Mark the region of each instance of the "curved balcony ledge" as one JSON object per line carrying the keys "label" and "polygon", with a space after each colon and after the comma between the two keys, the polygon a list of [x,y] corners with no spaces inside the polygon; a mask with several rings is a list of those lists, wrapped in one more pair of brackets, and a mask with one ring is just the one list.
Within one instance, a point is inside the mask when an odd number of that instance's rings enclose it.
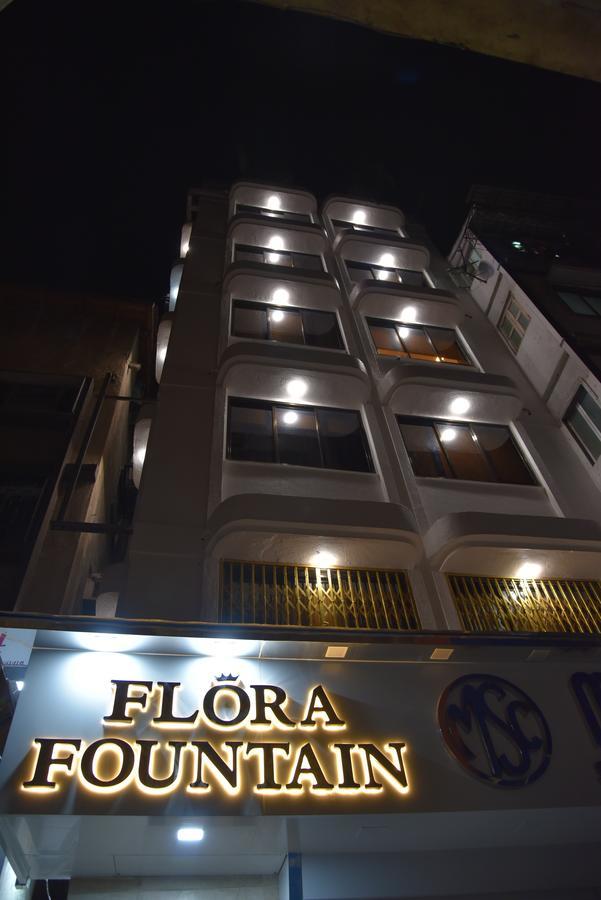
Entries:
{"label": "curved balcony ledge", "polygon": [[362,210],[365,214],[365,226],[393,230],[403,230],[405,223],[405,218],[401,210],[395,207],[376,204],[372,202],[340,196],[326,197],[322,210],[323,214],[330,221],[335,220],[349,221],[349,225],[353,225],[353,215],[358,210]]}
{"label": "curved balcony ledge", "polygon": [[259,183],[241,181],[235,182],[230,191],[230,215],[234,211],[238,203],[246,205],[268,208],[268,201],[271,196],[276,195],[280,199],[281,205],[277,211],[307,214],[317,218],[317,202],[315,197],[309,192]]}
{"label": "curved balcony ledge", "polygon": [[421,324],[452,328],[459,326],[464,318],[464,312],[457,298],[451,293],[439,289],[411,287],[403,288],[402,284],[390,283],[370,279],[356,284],[350,295],[350,301],[356,311],[366,315]]}
{"label": "curved balcony ledge", "polygon": [[363,362],[357,358],[341,352],[300,346],[244,341],[238,341],[227,348],[222,355],[218,375],[218,383],[225,385],[231,395],[262,398],[282,402],[292,402],[285,386],[291,378],[302,378],[307,384],[306,393],[299,402],[320,405],[329,405],[356,408],[368,400],[370,392],[369,378]]}
{"label": "curved balcony ledge", "polygon": [[[277,303],[280,307],[285,305],[324,310],[335,310],[341,307],[342,303],[341,295],[332,278],[325,273],[314,272],[305,276],[293,274],[299,271],[286,268],[281,276],[282,267],[278,267],[276,272],[272,266],[260,266],[258,272],[256,266],[247,263],[243,264],[234,263],[227,270],[223,283],[224,296],[246,300]],[[274,291],[284,288],[290,294],[285,304],[273,297]]]}
{"label": "curved balcony ledge", "polygon": [[[493,375],[471,370],[458,371],[458,367],[450,367],[443,364],[422,364],[399,361],[382,379],[380,386],[382,402],[388,403],[394,413],[423,417],[441,418],[447,420],[486,422],[500,424],[508,424],[515,420],[523,407],[516,385],[506,376]],[[461,416],[451,414],[449,408],[452,401],[460,395],[471,403],[468,412]]]}
{"label": "curved balcony ledge", "polygon": [[431,526],[424,539],[425,551],[433,567],[445,572],[493,577],[515,577],[521,565],[532,561],[542,566],[540,578],[567,578],[598,579],[601,571],[601,526],[594,521],[546,516],[526,516],[476,512],[461,512],[442,516]]}
{"label": "curved balcony ledge", "polygon": [[375,265],[379,265],[381,256],[385,253],[391,254],[394,261],[388,267],[420,271],[428,268],[430,263],[430,253],[426,246],[403,239],[393,240],[386,238],[358,234],[341,233],[334,241],[333,247],[337,256],[346,260]]}
{"label": "curved balcony ledge", "polygon": [[279,219],[266,222],[264,218],[259,216],[237,215],[231,219],[227,234],[228,245],[235,243],[267,248],[274,236],[281,237],[283,244],[281,250],[318,255],[325,255],[328,250],[328,241],[321,226],[309,224],[288,223],[284,220]]}
{"label": "curved balcony ledge", "polygon": [[412,568],[421,554],[421,544],[411,512],[403,506],[385,502],[346,500],[290,496],[282,494],[237,494],[223,501],[212,514],[208,524],[207,554],[218,559],[229,558],[292,564],[308,564],[317,550],[325,549],[335,557],[337,565],[348,567],[381,567],[395,569]]}

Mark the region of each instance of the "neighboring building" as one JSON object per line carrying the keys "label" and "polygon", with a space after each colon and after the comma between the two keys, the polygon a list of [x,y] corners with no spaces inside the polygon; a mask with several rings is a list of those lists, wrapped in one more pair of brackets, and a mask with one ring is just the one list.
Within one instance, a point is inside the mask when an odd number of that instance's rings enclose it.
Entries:
{"label": "neighboring building", "polygon": [[[3,319],[0,335],[0,407],[2,415],[0,450],[1,495],[0,568],[0,609],[57,614],[95,612],[94,596],[102,592],[101,573],[124,559],[136,494],[132,479],[132,427],[138,407],[115,396],[138,399],[154,394],[153,370],[147,368],[154,355],[154,310],[151,305],[138,302],[7,287],[2,287]],[[103,593],[115,593],[115,587],[105,587]]]}
{"label": "neighboring building", "polygon": [[[521,368],[566,436],[597,488],[601,489],[601,230],[596,207],[560,198],[475,186],[470,193],[471,211],[450,258],[454,266],[471,257],[470,272],[478,261],[489,265],[494,274],[484,282],[467,276],[472,296],[506,342]],[[465,273],[458,269],[459,278],[465,279]]]}
{"label": "neighboring building", "polygon": [[[502,334],[468,290],[422,231],[395,208],[354,198],[329,197],[320,208],[312,194],[272,185],[236,183],[229,192],[192,191],[167,311],[158,326],[156,348],[157,403],[139,412],[133,436],[133,477],[140,486],[115,615],[97,602],[95,616],[21,617],[18,625],[37,629],[30,660],[6,675],[24,681],[0,766],[0,836],[18,878],[72,878],[68,897],[186,895],[298,900],[438,897],[591,900],[601,883],[598,763],[601,752],[601,502],[594,471],[518,355],[534,316],[504,300]],[[99,565],[101,592],[112,574]]]}

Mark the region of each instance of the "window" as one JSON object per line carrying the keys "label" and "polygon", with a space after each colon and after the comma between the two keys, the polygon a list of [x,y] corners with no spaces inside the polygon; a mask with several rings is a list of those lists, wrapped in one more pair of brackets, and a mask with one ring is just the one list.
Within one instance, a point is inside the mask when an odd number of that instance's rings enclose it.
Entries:
{"label": "window", "polygon": [[584,387],[580,385],[564,417],[564,422],[593,465],[601,455],[601,407]]}
{"label": "window", "polygon": [[332,220],[332,224],[337,231],[344,230],[367,233],[373,236],[388,238],[398,239],[400,235],[399,231],[395,229],[382,228],[363,224],[356,224],[352,222],[340,220]]}
{"label": "window", "polygon": [[307,309],[284,307],[277,307],[267,304],[238,300],[233,300],[231,334],[236,337],[268,340],[334,349],[344,349],[335,313]]}
{"label": "window", "polygon": [[374,471],[368,446],[358,411],[282,404],[236,398],[230,399],[227,448],[228,459],[369,472]]}
{"label": "window", "polygon": [[454,330],[428,326],[409,325],[368,317],[367,321],[376,350],[379,355],[464,365],[471,365],[460,345]]}
{"label": "window", "polygon": [[591,293],[590,291],[584,292],[574,289],[559,289],[557,292],[564,304],[574,313],[578,315],[601,317],[601,295]]}
{"label": "window", "polygon": [[448,422],[444,421],[401,416],[396,416],[415,476],[460,479],[483,482],[494,482],[512,484],[536,484],[535,480],[523,459],[512,437],[510,430],[506,426],[485,424]]}
{"label": "window", "polygon": [[267,248],[237,244],[236,243],[234,257],[235,262],[251,262],[265,264],[270,264],[294,268],[324,271],[323,263],[320,256],[292,251],[274,250]]}
{"label": "window", "polygon": [[421,271],[397,268],[389,268],[372,264],[367,264],[349,260],[345,260],[346,265],[349,276],[352,281],[359,282],[366,279],[372,279],[393,282],[400,282],[407,285],[421,287],[428,286],[423,272]]}
{"label": "window", "polygon": [[310,214],[304,213],[292,212],[280,209],[276,210],[245,204],[236,204],[236,213],[257,216],[261,216],[303,223],[313,224]]}
{"label": "window", "polygon": [[511,350],[516,354],[519,349],[530,321],[530,317],[524,312],[515,300],[512,294],[510,293],[497,327],[506,340]]}

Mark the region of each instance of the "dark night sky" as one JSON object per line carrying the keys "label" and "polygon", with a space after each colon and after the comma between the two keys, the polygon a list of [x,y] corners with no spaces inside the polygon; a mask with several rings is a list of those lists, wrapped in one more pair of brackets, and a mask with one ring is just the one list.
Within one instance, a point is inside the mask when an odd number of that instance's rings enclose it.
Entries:
{"label": "dark night sky", "polygon": [[601,85],[430,44],[394,38],[346,24],[237,2],[108,0],[15,0],[0,15],[0,108],[3,124],[0,145],[0,281],[157,299],[166,293],[170,266],[176,254],[188,187],[249,177],[296,185],[319,194],[348,193],[394,203],[422,220],[441,247],[446,250],[464,217],[466,192],[473,181],[579,196],[599,192]]}

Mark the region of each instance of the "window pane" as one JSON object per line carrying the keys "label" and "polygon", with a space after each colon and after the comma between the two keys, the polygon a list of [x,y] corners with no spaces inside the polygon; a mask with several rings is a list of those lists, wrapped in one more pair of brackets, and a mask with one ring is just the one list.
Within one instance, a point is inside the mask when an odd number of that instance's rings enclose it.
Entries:
{"label": "window pane", "polygon": [[293,253],[292,255],[294,267],[311,270],[323,271],[322,261],[320,256],[300,253]]}
{"label": "window pane", "polygon": [[404,350],[395,328],[391,327],[381,326],[373,324],[369,324],[371,335],[379,355],[399,357],[407,357],[407,353]]}
{"label": "window pane", "polygon": [[373,268],[373,276],[376,280],[392,282],[399,280],[396,270],[377,267],[375,265]]}
{"label": "window pane", "polygon": [[274,409],[277,432],[278,461],[285,464],[307,466],[321,466],[321,459],[314,412],[310,410],[277,407]]}
{"label": "window pane", "polygon": [[292,256],[289,252],[266,250],[264,254],[264,261],[269,264],[287,267],[292,267]]}
{"label": "window pane", "polygon": [[594,461],[596,461],[601,455],[601,440],[597,434],[592,428],[589,423],[584,417],[580,408],[575,407],[567,420],[569,426],[575,435]]}
{"label": "window pane", "polygon": [[338,349],[342,349],[343,346],[335,314],[328,312],[323,312],[308,310],[304,310],[302,313],[305,337],[305,341],[308,345]]}
{"label": "window pane", "polygon": [[230,419],[228,441],[229,451],[228,455],[230,459],[269,462],[275,461],[272,425],[272,413],[270,408],[245,406],[232,402],[230,408]]}
{"label": "window pane", "polygon": [[446,460],[441,453],[440,446],[432,425],[415,423],[399,420],[399,424],[404,443],[411,461],[413,471],[416,476],[429,477],[453,477]]}
{"label": "window pane", "polygon": [[356,471],[373,471],[359,414],[355,411],[329,410],[322,409],[317,411],[324,465],[328,468],[342,469]]}
{"label": "window pane", "polygon": [[347,261],[346,260],[346,265],[349,277],[353,281],[358,282],[363,280],[372,278],[371,268],[362,265]]}
{"label": "window pane", "polygon": [[521,456],[512,438],[510,430],[504,426],[482,425],[472,425],[473,431],[477,438],[480,446],[487,456],[500,482],[514,484],[535,484],[533,477]]}
{"label": "window pane", "polygon": [[558,291],[559,295],[564,302],[571,310],[573,312],[580,315],[594,315],[593,311],[580,295],[578,293],[566,291]]}
{"label": "window pane", "polygon": [[438,355],[442,361],[460,364],[467,364],[468,362],[459,345],[455,332],[451,329],[437,329],[426,329],[427,333],[434,345]]}
{"label": "window pane", "polygon": [[411,358],[415,359],[430,360],[435,360],[437,353],[426,335],[424,329],[419,327],[399,326],[398,333],[403,343]]}
{"label": "window pane", "polygon": [[585,388],[580,387],[576,395],[577,401],[597,428],[601,433],[601,408],[595,401]]}
{"label": "window pane", "polygon": [[292,343],[303,343],[303,337],[301,316],[299,312],[288,310],[274,309],[269,312],[269,321],[270,335],[273,340]]}
{"label": "window pane", "polygon": [[583,296],[585,301],[590,305],[597,314],[601,316],[601,296],[597,295],[585,294]]}
{"label": "window pane", "polygon": [[255,309],[243,306],[234,305],[232,331],[233,336],[258,339],[267,339],[267,317],[265,309]]}
{"label": "window pane", "polygon": [[236,262],[242,262],[247,261],[263,263],[263,252],[262,248],[255,248],[236,245],[234,257]]}
{"label": "window pane", "polygon": [[480,448],[478,441],[474,440],[469,426],[455,423],[448,423],[440,422],[435,425],[436,430],[454,474],[455,478],[469,480],[488,482],[495,481],[495,477]]}
{"label": "window pane", "polygon": [[398,271],[399,278],[402,283],[413,286],[425,286],[425,279],[422,271],[408,270],[402,269]]}

